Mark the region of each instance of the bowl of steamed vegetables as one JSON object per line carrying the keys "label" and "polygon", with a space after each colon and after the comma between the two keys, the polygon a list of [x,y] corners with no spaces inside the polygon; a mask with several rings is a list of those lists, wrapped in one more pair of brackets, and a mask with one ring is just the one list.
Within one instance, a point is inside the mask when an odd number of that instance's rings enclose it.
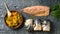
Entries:
{"label": "bowl of steamed vegetables", "polygon": [[5,19],[5,23],[9,28],[13,29],[16,29],[21,26],[23,20],[22,19],[22,15],[17,11],[14,10],[10,11],[11,15],[9,17],[7,13],[6,13],[5,18],[4,21]]}

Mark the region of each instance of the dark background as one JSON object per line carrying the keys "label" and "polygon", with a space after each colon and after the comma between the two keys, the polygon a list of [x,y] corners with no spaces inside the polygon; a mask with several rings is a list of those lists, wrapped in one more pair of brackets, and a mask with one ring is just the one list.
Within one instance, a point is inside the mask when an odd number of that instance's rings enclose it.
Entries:
{"label": "dark background", "polygon": [[52,6],[55,4],[60,4],[60,0],[0,0],[0,34],[60,34],[60,20],[55,19],[57,18],[52,17],[51,12],[50,10],[50,15],[46,17],[34,17],[34,19],[38,18],[49,19],[51,22],[51,31],[49,32],[29,32],[24,29],[23,24],[22,27],[16,30],[12,30],[8,28],[5,24],[4,19],[5,13],[6,15],[6,10],[4,5],[3,2],[6,1],[6,3],[7,3],[10,10],[17,10],[23,15],[24,19],[24,20],[30,18],[32,16],[25,13],[19,11],[24,8],[29,6],[42,5],[51,7]]}

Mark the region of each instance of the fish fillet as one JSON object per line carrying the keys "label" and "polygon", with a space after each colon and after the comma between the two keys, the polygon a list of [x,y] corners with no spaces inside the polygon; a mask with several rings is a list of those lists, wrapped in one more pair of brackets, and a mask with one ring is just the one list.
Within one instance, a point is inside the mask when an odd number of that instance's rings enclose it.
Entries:
{"label": "fish fillet", "polygon": [[48,16],[49,14],[49,9],[51,9],[47,6],[30,6],[32,7],[27,7],[22,9],[23,12],[36,16]]}

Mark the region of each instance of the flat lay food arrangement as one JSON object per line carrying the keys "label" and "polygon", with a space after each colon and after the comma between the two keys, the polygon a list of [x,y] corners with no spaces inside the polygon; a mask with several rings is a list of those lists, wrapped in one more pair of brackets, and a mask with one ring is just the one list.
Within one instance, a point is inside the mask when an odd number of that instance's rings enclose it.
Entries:
{"label": "flat lay food arrangement", "polygon": [[[39,19],[33,19],[36,16],[37,18],[38,16],[41,17],[41,16],[44,16],[45,17],[47,16],[48,17],[50,15],[50,11],[52,11],[52,16],[60,20],[60,4],[57,4],[51,7],[48,6],[29,6],[29,7],[25,7],[25,8],[20,9],[22,12],[29,14],[29,15],[33,15],[31,16],[33,18],[27,19],[25,20],[23,19],[23,15],[17,11],[15,10],[9,10],[5,2],[5,7],[6,7],[7,12],[4,19],[5,20],[5,23],[10,29],[16,29],[22,26],[21,25],[22,25],[22,23],[24,23],[24,29],[28,31],[43,31],[44,32],[45,31],[49,32],[51,30],[51,24],[50,24],[51,23],[49,19],[45,20],[45,19],[40,19],[40,18]],[[24,20],[25,22],[22,21]],[[33,17],[32,16],[33,16]]]}

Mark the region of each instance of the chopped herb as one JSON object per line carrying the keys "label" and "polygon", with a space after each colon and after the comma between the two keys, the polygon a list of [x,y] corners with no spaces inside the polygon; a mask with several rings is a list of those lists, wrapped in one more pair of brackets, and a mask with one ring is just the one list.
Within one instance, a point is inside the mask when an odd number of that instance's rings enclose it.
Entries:
{"label": "chopped herb", "polygon": [[60,20],[60,4],[56,4],[58,5],[55,5],[51,8],[52,12],[52,16]]}

